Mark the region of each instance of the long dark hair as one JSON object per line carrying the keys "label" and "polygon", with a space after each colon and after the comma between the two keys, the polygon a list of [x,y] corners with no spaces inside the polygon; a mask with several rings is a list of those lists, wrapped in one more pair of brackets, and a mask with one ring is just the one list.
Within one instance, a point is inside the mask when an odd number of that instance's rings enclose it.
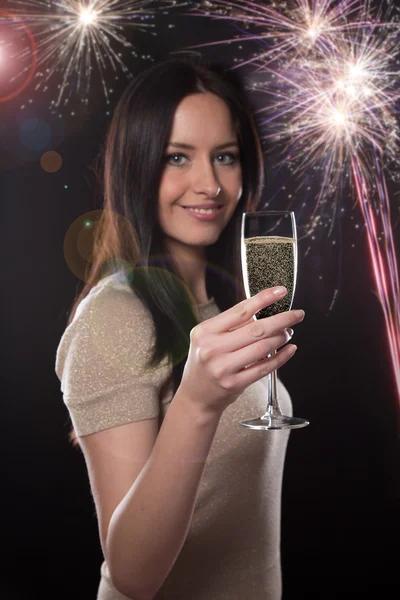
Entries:
{"label": "long dark hair", "polygon": [[169,141],[175,110],[186,96],[197,93],[211,92],[225,101],[231,112],[239,143],[242,171],[242,195],[234,213],[216,243],[207,248],[206,281],[207,294],[214,297],[221,312],[245,298],[241,275],[240,236],[241,216],[243,212],[256,210],[263,186],[263,156],[256,124],[241,81],[237,74],[221,63],[211,63],[199,55],[172,56],[149,67],[134,78],[126,88],[115,109],[105,142],[103,176],[104,204],[94,232],[93,249],[83,288],[76,296],[69,315],[68,324],[72,322],[79,303],[104,276],[121,269],[121,265],[130,265],[128,281],[132,289],[151,313],[155,328],[155,342],[149,366],[155,366],[167,355],[172,367],[173,394],[179,387],[190,342],[190,331],[199,322],[190,292],[184,284],[178,269],[164,247],[162,232],[157,219],[158,192],[164,164],[163,157]]}

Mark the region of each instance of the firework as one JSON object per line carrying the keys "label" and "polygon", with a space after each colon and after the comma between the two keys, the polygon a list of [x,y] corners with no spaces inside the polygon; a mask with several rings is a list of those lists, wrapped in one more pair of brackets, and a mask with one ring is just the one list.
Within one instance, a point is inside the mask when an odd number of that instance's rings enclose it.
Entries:
{"label": "firework", "polygon": [[[263,49],[256,57],[240,62],[239,67],[249,63],[265,65],[280,58],[286,60],[295,58],[297,54],[309,49],[322,48],[329,49],[337,40],[339,36],[358,28],[362,22],[357,18],[363,6],[363,17],[369,21],[369,3],[358,0],[340,0],[336,2],[329,0],[292,0],[292,2],[274,2],[262,4],[258,1],[244,0],[234,1],[226,0],[202,0],[195,5],[189,14],[193,16],[205,16],[214,20],[222,20],[240,23],[244,30],[251,28],[258,28],[262,31],[254,35],[245,30],[243,35],[238,35],[228,43],[254,40],[263,45]],[[192,47],[202,47],[220,44],[226,44],[227,40],[220,40]]]}
{"label": "firework", "polygon": [[[242,31],[234,39],[217,41],[212,43],[256,41],[261,49],[251,58],[236,62],[234,69],[251,64],[254,68],[253,83],[249,88],[264,93],[266,99],[258,114],[265,138],[275,150],[282,149],[280,165],[285,165],[296,180],[310,189],[309,180],[318,176],[318,190],[313,197],[307,223],[303,228],[304,236],[313,236],[329,215],[332,230],[338,202],[347,186],[352,190],[364,222],[368,241],[370,261],[383,314],[398,399],[400,403],[400,301],[398,268],[392,230],[390,201],[387,186],[387,179],[398,177],[399,131],[397,107],[400,96],[400,75],[398,65],[400,27],[393,3],[374,11],[373,3],[354,0],[296,0],[269,5],[247,1],[200,2],[193,16],[206,16],[238,23]],[[253,28],[260,28],[260,33],[250,33]]]}
{"label": "firework", "polygon": [[[145,32],[157,35],[151,22],[157,10],[178,5],[172,0],[158,1],[159,8],[153,8],[154,0],[9,0],[7,7],[9,15],[4,18],[18,35],[19,28],[23,34],[28,26],[35,40],[35,54],[37,61],[37,69],[34,79],[34,91],[50,92],[54,98],[51,102],[51,108],[56,110],[67,105],[71,97],[77,97],[87,106],[91,87],[93,71],[97,70],[106,102],[110,103],[109,97],[112,92],[109,74],[110,70],[116,80],[120,74],[129,79],[131,75],[124,61],[124,52],[137,57],[135,45],[127,36],[130,30]],[[18,85],[19,80],[23,79],[32,62],[32,44],[9,54],[9,59],[24,66],[12,76],[11,81]]]}

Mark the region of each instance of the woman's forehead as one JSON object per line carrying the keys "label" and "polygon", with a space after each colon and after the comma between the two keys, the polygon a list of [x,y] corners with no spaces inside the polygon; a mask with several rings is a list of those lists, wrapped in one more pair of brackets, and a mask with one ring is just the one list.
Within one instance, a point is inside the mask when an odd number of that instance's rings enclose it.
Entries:
{"label": "woman's forehead", "polygon": [[[236,138],[235,129],[231,113],[229,107],[223,99],[211,93],[203,93],[201,94],[195,94],[185,97],[178,106],[174,115],[171,137],[171,141],[185,142],[185,138],[190,145],[189,139],[193,137],[204,137],[205,135],[217,138],[220,143],[225,143]],[[180,140],[174,140],[174,135],[179,135]],[[223,140],[219,140],[220,136],[229,138]]]}

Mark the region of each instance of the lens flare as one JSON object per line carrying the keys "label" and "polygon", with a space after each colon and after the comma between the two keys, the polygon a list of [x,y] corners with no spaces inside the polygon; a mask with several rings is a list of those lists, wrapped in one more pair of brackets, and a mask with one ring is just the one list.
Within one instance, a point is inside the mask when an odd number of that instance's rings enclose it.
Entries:
{"label": "lens flare", "polygon": [[[13,14],[7,11],[0,9],[0,71],[1,75],[0,82],[0,103],[8,102],[12,100],[22,93],[25,88],[29,86],[36,72],[37,66],[37,51],[35,39],[27,25],[23,23],[16,27]],[[23,63],[23,67],[20,71],[20,77],[15,84],[12,72],[14,65]],[[22,45],[27,56],[22,62],[19,50],[16,58],[11,48],[13,45],[19,49]],[[7,25],[7,30],[4,34],[1,25]],[[4,84],[7,89],[3,91]],[[18,65],[17,69],[21,69]]]}

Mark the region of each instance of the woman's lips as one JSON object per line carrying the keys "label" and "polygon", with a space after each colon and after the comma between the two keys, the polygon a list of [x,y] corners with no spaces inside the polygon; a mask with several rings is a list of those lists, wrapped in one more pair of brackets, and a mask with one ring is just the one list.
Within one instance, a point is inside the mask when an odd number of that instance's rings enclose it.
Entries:
{"label": "woman's lips", "polygon": [[181,208],[182,208],[192,217],[202,221],[210,221],[216,219],[223,210],[224,206],[221,206],[215,210],[214,208],[212,213],[208,213],[194,212],[196,211],[190,209],[190,207],[186,207],[182,206]]}

